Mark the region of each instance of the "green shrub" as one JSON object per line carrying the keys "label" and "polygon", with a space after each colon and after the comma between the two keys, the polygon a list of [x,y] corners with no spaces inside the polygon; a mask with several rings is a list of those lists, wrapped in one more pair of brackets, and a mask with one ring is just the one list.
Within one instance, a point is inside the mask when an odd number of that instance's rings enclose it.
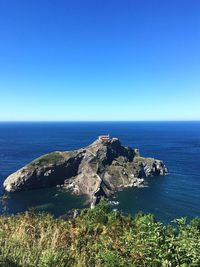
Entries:
{"label": "green shrub", "polygon": [[196,218],[187,224],[185,218],[181,218],[174,221],[175,225],[164,225],[156,220],[154,216],[150,214],[147,215],[140,213],[134,217],[124,215],[119,212],[111,211],[105,201],[102,202],[93,209],[84,209],[76,219],[71,220],[55,219],[50,214],[35,213],[32,211],[12,216],[0,216],[0,266],[5,267],[64,267],[72,266],[83,267],[101,266],[106,267],[125,267],[143,266],[154,267],[158,266],[169,267],[180,266],[184,267],[189,266],[200,266],[200,219]]}
{"label": "green shrub", "polygon": [[58,152],[51,152],[51,153],[44,155],[36,159],[27,165],[28,167],[37,166],[42,166],[51,164],[55,164],[58,163],[64,159],[64,157],[62,153]]}

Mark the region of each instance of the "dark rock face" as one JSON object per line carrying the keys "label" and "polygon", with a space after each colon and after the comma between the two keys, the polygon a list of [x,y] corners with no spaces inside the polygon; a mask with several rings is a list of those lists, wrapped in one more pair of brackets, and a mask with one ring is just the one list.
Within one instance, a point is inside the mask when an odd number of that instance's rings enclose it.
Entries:
{"label": "dark rock face", "polygon": [[87,147],[86,148],[73,151],[59,152],[50,153],[39,158],[9,176],[4,182],[4,189],[9,192],[13,192],[53,186],[59,185],[63,184],[65,188],[78,195],[85,194],[89,196],[91,204],[94,205],[99,201],[101,197],[108,197],[120,188],[131,186],[138,186],[145,177],[159,175],[163,175],[167,174],[167,169],[162,161],[151,158],[146,158],[140,157],[138,150],[122,146],[117,137],[106,141],[97,140]]}
{"label": "dark rock face", "polygon": [[[76,175],[78,171],[78,167],[83,156],[80,152],[77,155],[65,158],[65,160],[58,160],[58,163],[54,164],[50,163],[45,165],[38,165],[41,164],[37,160],[12,174],[5,180],[4,185],[5,190],[9,192],[13,192],[31,189],[34,189],[55,186],[61,184],[63,184],[64,180]],[[59,151],[54,153],[60,153]]]}

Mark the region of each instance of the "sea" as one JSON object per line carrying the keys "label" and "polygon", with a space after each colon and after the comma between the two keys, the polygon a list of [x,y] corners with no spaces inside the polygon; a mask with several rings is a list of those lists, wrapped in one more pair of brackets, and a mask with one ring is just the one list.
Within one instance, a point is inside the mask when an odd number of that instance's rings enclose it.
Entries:
{"label": "sea", "polygon": [[5,194],[2,184],[5,178],[9,175],[41,155],[54,151],[61,151],[78,149],[86,146],[93,142],[99,135],[108,134],[112,137],[117,137],[124,146],[129,146],[139,149],[142,156],[147,157],[152,157],[163,160],[170,173],[166,176],[153,177],[146,179],[146,186],[141,188],[127,188],[116,193],[112,207],[126,214],[135,214],[140,211],[147,213],[153,213],[157,220],[167,224],[176,218],[185,217],[189,220],[200,215],[200,121],[193,121],[191,122],[0,122],[0,214],[15,214],[19,212],[23,212],[31,208],[40,211],[50,212],[56,217],[65,214],[72,208],[82,208],[87,206],[85,196],[73,196],[63,190],[55,187],[9,194]]}

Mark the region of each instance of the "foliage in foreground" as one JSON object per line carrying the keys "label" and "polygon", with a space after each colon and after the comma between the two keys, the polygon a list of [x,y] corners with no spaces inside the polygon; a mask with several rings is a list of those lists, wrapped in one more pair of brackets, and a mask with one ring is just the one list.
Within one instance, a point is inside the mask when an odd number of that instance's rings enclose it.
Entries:
{"label": "foliage in foreground", "polygon": [[0,266],[46,267],[77,266],[83,267],[102,266],[106,267],[129,266],[180,266],[184,267],[189,266],[200,266],[200,219],[194,219],[187,225],[184,218],[176,220],[176,226],[165,226],[155,220],[153,215],[138,214],[134,217],[128,216],[124,216],[118,212],[110,211],[106,203],[102,202],[94,210],[88,209],[83,210],[80,216],[72,220],[54,219],[50,214],[37,214],[33,212],[29,212],[13,216],[0,216]]}

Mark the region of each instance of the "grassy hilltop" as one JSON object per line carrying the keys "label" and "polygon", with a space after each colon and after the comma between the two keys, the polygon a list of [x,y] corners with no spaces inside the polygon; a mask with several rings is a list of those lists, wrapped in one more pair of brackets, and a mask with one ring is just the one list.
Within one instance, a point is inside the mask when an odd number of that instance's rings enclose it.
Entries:
{"label": "grassy hilltop", "polygon": [[200,219],[196,218],[187,225],[184,218],[177,219],[174,226],[166,226],[156,221],[153,215],[138,214],[134,217],[129,216],[125,216],[118,212],[110,211],[106,203],[103,201],[93,209],[84,209],[79,216],[72,220],[54,219],[50,214],[37,214],[30,211],[23,214],[12,216],[0,215],[0,266],[47,267],[55,267],[73,266],[82,267],[86,266],[90,267],[95,266],[113,267],[122,266],[180,266],[184,267],[189,266],[200,266]]}

